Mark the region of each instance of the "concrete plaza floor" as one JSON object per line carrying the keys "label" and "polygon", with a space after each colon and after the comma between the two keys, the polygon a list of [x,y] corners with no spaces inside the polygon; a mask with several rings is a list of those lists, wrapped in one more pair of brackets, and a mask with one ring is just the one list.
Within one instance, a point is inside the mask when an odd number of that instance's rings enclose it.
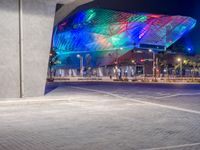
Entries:
{"label": "concrete plaza floor", "polygon": [[0,101],[0,150],[166,150],[170,149],[177,150],[200,150],[200,85],[173,85],[151,84],[124,84],[102,83],[69,83],[58,86],[47,87],[53,90],[44,97],[19,100]]}

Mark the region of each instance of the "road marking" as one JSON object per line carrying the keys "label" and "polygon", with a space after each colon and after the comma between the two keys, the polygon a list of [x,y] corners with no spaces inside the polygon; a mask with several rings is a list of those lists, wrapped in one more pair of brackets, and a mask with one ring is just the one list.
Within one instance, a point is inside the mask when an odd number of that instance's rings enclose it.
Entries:
{"label": "road marking", "polygon": [[74,86],[70,86],[71,88],[83,90],[93,92],[104,94],[112,96],[118,98],[130,101],[141,103],[155,106],[165,108],[174,110],[181,111],[189,113],[197,114],[200,115],[200,111],[193,110],[177,107],[173,106],[165,105],[160,104],[146,101],[133,98],[129,98],[115,94],[108,92],[100,90],[96,90],[88,88],[78,87]]}
{"label": "road marking", "polygon": [[169,149],[180,148],[184,148],[194,146],[200,146],[200,143],[194,143],[190,144],[186,144],[180,145],[171,146],[163,147],[155,148],[145,149],[141,149],[144,150],[164,150]]}
{"label": "road marking", "polygon": [[[111,93],[112,92],[100,91],[102,90],[97,90],[86,88],[71,86],[69,86],[75,89],[78,89],[87,91],[94,92],[102,94],[104,94],[114,97],[126,100],[129,100],[131,99],[127,98],[126,97]],[[139,103],[143,103],[144,105],[144,102],[140,100],[132,99],[130,100],[132,101]]]}
{"label": "road marking", "polygon": [[181,94],[167,95],[168,96],[155,97],[157,99],[169,98],[173,97],[184,96],[193,96],[200,95],[200,93],[181,93]]}
{"label": "road marking", "polygon": [[36,102],[34,103],[43,103],[47,102],[62,101],[72,101],[70,100],[72,99],[67,96],[48,96],[46,97],[39,97],[23,98],[19,98],[13,99],[15,98],[8,99],[0,100],[0,104],[11,104],[18,103],[16,104],[24,103],[28,104]]}

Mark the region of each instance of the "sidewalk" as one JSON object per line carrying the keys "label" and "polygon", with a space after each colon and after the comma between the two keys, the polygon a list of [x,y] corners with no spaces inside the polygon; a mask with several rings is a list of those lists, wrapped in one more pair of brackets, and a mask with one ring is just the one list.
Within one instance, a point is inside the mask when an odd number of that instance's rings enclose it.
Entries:
{"label": "sidewalk", "polygon": [[[173,103],[172,107],[165,106],[157,100],[157,105],[152,105],[146,102],[141,103],[137,102],[135,96],[133,95],[129,97],[134,91],[137,96],[138,94],[135,90],[140,91],[141,89],[127,87],[125,86],[120,86],[120,91],[116,93],[112,93],[117,89],[106,85],[99,87],[100,91],[103,87],[105,91],[103,95],[102,92],[94,92],[87,90],[73,89],[69,86],[59,89],[55,92],[62,92],[68,97],[50,97],[26,98],[15,100],[14,104],[12,101],[4,102],[0,102],[0,118],[1,122],[0,127],[0,150],[124,150],[135,149],[140,150],[149,149],[177,149],[175,148],[186,149],[200,150],[200,135],[199,137],[200,130],[199,125],[200,123],[199,114],[192,113],[193,109],[189,112],[183,111],[175,100],[170,101]],[[196,105],[196,102],[189,99],[188,102],[193,103],[190,105]],[[146,91],[152,92],[147,86]],[[107,92],[113,90],[111,94],[106,94]],[[127,90],[129,91],[127,95]]]}
{"label": "sidewalk", "polygon": [[131,77],[119,79],[116,79],[116,77],[113,77],[112,79],[109,77],[56,77],[55,79],[54,77],[54,82],[58,83],[67,82],[118,82],[141,83],[155,83],[172,84],[200,84],[200,78],[193,78],[195,79],[185,77],[183,78],[170,78],[164,77],[160,78],[156,78],[156,82],[154,78],[150,77]]}

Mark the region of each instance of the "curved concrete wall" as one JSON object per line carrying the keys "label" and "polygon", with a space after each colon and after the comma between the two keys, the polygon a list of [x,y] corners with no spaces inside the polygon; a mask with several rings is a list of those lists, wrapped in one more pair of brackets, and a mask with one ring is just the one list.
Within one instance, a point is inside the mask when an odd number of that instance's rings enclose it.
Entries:
{"label": "curved concrete wall", "polygon": [[15,0],[0,0],[0,52],[0,97],[18,97],[19,95],[19,36],[18,9],[18,2]]}
{"label": "curved concrete wall", "polygon": [[[58,11],[58,21],[64,17],[69,13],[75,8],[80,5],[92,0],[26,0],[22,0],[23,10],[23,16],[22,20],[23,28],[23,58],[22,62],[23,64],[23,97],[42,96],[44,93],[44,91],[46,80],[47,71],[49,55],[51,39],[55,13],[55,7],[58,2],[63,3],[69,4],[70,7],[66,7]],[[12,97],[16,98],[20,96],[19,55],[19,0],[1,0],[0,3],[0,52],[1,52],[0,57],[0,98]]]}

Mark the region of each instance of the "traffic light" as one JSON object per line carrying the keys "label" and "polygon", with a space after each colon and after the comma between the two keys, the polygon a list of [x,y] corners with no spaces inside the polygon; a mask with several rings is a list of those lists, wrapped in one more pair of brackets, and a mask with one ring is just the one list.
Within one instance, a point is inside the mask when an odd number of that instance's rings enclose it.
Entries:
{"label": "traffic light", "polygon": [[140,62],[145,62],[145,59],[141,59]]}

